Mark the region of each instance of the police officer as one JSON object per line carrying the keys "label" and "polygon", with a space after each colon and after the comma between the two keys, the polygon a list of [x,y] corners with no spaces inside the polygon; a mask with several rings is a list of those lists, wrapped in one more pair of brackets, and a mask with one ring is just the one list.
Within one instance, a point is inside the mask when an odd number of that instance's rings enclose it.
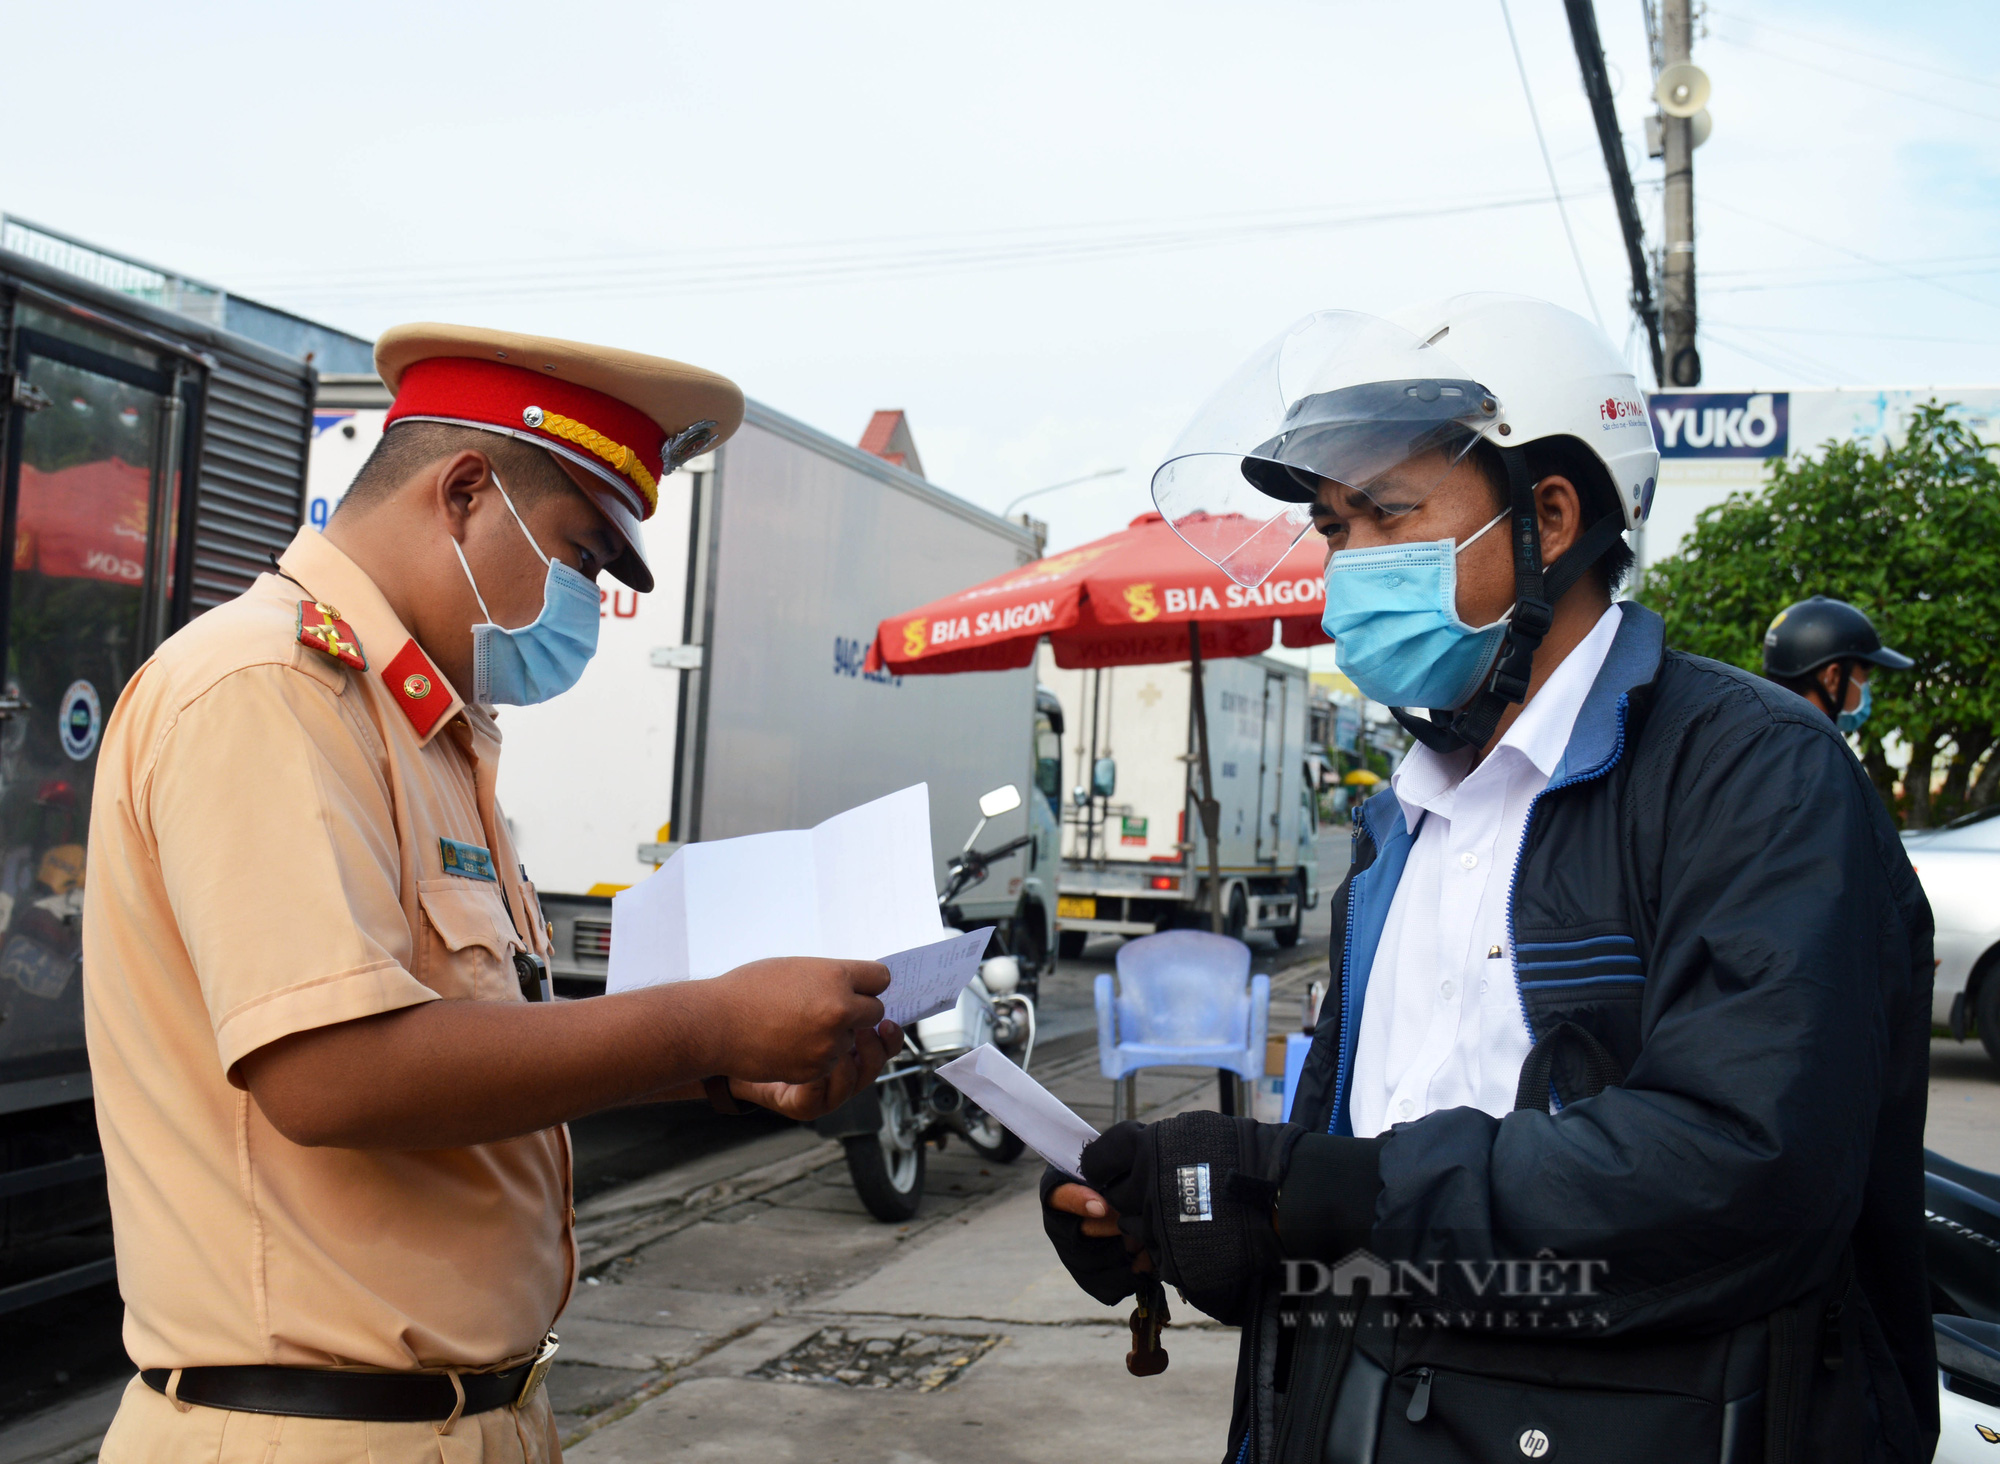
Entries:
{"label": "police officer", "polygon": [[1659,462],[1640,391],[1619,350],[1574,313],[1518,296],[1468,294],[1379,317],[1332,311],[1299,321],[1214,395],[1153,479],[1159,508],[1192,545],[1248,585],[1264,577],[1310,527],[1327,541],[1324,624],[1342,671],[1397,714],[1418,744],[1356,816],[1353,868],[1332,901],[1331,982],[1285,1125],[1201,1112],[1115,1126],[1083,1151],[1080,1177],[1044,1176],[1044,1227],[1078,1283],[1106,1303],[1163,1282],[1243,1334],[1227,1457],[1242,1464],[1585,1458],[1656,1461],[1929,1458],[1937,1433],[1937,1378],[1923,1270],[1922,1160],[1932,971],[1930,911],[1879,798],[1831,723],[1759,677],[1667,648],[1659,616],[1613,595],[1631,558],[1621,535],[1644,519]]}
{"label": "police officer", "polygon": [[651,591],[641,531],[667,474],[738,427],[743,397],[724,377],[678,362],[576,343],[470,328],[411,324],[381,337],[375,364],[396,397],[381,441],[323,534],[307,527],[250,590],[179,631],[132,677],[109,723],[96,785],[84,934],[88,1036],[134,1378],[101,1451],[105,1461],[552,1461],[560,1455],[543,1380],[576,1267],[567,1119],[623,1103],[704,1097],[725,1111],[750,1101],[802,1119],[833,1108],[873,1077],[901,1037],[877,1000],[888,974],[876,963],[773,959],[709,980],[572,1003],[551,1003],[539,978],[549,933],[493,793],[501,744],[493,708],[545,701],[577,681],[597,643],[600,575]]}
{"label": "police officer", "polygon": [[1912,659],[1882,645],[1879,634],[1865,613],[1847,602],[1817,595],[1781,610],[1768,627],[1763,643],[1763,675],[1815,703],[1835,721],[1842,734],[1853,734],[1867,721],[1871,710],[1870,678],[1873,667],[1903,671],[1913,667]]}

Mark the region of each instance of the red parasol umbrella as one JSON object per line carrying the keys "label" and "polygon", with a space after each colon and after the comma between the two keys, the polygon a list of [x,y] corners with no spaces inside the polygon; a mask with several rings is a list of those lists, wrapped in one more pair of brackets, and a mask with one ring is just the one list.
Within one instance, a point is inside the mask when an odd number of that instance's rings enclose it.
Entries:
{"label": "red parasol umbrella", "polygon": [[881,622],[868,656],[867,669],[906,675],[1023,668],[1031,663],[1041,637],[1050,638],[1057,664],[1067,669],[1173,662],[1194,656],[1190,629],[1199,625],[1203,652],[1210,658],[1259,654],[1272,646],[1274,620],[1281,623],[1284,645],[1299,647],[1331,643],[1322,629],[1324,542],[1311,536],[1301,541],[1262,585],[1244,588],[1188,546],[1157,513],[1148,512],[1123,530]]}
{"label": "red parasol umbrella", "polygon": [[1331,644],[1322,630],[1324,542],[1314,535],[1299,541],[1264,584],[1242,587],[1187,545],[1156,512],[1134,519],[1127,529],[1026,566],[956,594],[881,621],[865,668],[903,675],[1015,669],[1029,666],[1044,635],[1050,640],[1057,665],[1068,669],[1190,661],[1202,793],[1196,804],[1209,849],[1211,922],[1221,927],[1217,805],[1210,777],[1202,659],[1258,654],[1272,647],[1275,621],[1287,647]]}

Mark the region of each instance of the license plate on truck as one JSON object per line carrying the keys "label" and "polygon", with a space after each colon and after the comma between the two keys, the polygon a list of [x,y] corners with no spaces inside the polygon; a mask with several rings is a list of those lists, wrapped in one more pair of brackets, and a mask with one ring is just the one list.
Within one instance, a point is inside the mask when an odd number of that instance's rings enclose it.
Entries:
{"label": "license plate on truck", "polygon": [[1076,919],[1094,919],[1096,915],[1096,901],[1094,897],[1059,896],[1057,903],[1057,919],[1069,918]]}

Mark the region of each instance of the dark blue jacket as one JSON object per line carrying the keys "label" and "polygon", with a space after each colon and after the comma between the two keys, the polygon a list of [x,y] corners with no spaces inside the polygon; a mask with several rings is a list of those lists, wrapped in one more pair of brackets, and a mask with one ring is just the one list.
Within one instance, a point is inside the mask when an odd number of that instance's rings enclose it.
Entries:
{"label": "dark blue jacket", "polygon": [[[1553,1253],[1601,1257],[1610,1334],[1721,1331],[1764,1316],[1826,1282],[1850,1251],[1865,1314],[1860,1325],[1881,1458],[1928,1459],[1937,1434],[1936,1379],[1922,1251],[1922,1166],[1932,975],[1930,910],[1879,797],[1829,719],[1792,693],[1727,665],[1664,650],[1660,618],[1629,601],[1607,658],[1581,709],[1563,759],[1528,813],[1507,909],[1522,1017],[1532,1041],[1565,1021],[1592,1033],[1624,1072],[1616,1086],[1565,1103],[1566,1069],[1558,1063],[1551,1113],[1523,1109],[1498,1119],[1469,1107],[1436,1112],[1370,1141],[1346,1137],[1354,1055],[1371,966],[1413,839],[1391,791],[1369,800],[1356,819],[1353,867],[1334,899],[1330,986],[1291,1116],[1315,1135],[1296,1150],[1285,1191],[1324,1197],[1315,1228],[1388,1258],[1444,1260]],[[1270,1462],[1280,1415],[1305,1389],[1273,1397],[1274,1290],[1245,1327],[1229,1458]]]}

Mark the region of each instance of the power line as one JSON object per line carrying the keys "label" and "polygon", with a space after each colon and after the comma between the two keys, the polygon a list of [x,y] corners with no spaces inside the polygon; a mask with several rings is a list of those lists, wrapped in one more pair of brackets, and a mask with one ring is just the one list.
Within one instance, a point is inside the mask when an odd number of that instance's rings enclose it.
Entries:
{"label": "power line", "polygon": [[1718,334],[1706,319],[1700,327],[1700,334],[1708,340],[1770,368],[1794,376],[1816,376],[1827,382],[1838,382],[1849,377],[1844,373],[1821,362],[1767,343],[1766,349],[1778,352],[1778,356],[1766,355],[1737,339],[1729,339],[1737,333],[1726,327]]}
{"label": "power line", "polygon": [[1726,45],[1757,53],[1858,86],[1864,87],[1893,96],[1922,103],[1990,122],[2000,122],[2000,114],[1988,114],[1928,95],[1904,90],[1860,77],[1750,42],[1719,35],[1718,40]]}
{"label": "power line", "polygon": [[1537,140],[1568,244],[1594,318],[1601,331],[1604,325],[1573,230],[1545,137],[1512,21],[1508,0],[1498,0]]}
{"label": "power line", "polygon": [[1739,16],[1733,12],[1718,12],[1712,5],[1707,7],[1707,13],[1712,17],[1738,23],[1748,23],[1759,31],[1767,30],[1801,39],[1822,47],[1858,56],[1871,61],[1881,62],[1927,73],[1971,85],[2000,90],[2000,82],[1981,78],[1883,54],[1878,51],[1845,45],[1808,32],[1778,25],[1763,19]]}
{"label": "power line", "polygon": [[1814,235],[1790,225],[1770,219],[1710,196],[1706,202],[1730,212],[1879,268],[1886,268],[1913,280],[1927,281],[1939,290],[1995,308],[2000,308],[2000,303],[1970,292],[1953,288],[1913,272],[1902,270],[1890,263]]}
{"label": "power line", "polygon": [[818,256],[633,264],[551,261],[537,266],[508,261],[489,274],[390,271],[281,292],[268,283],[252,287],[295,301],[336,302],[414,292],[432,300],[479,298],[502,292],[511,297],[661,294],[788,286],[884,275],[923,275],[1054,262],[1084,261],[1215,245],[1249,237],[1271,237],[1543,206],[1550,200],[1541,194],[1456,204],[1275,220],[1265,214],[1250,222],[1148,230],[1092,237],[1087,235],[883,251],[824,246]]}
{"label": "power line", "polygon": [[1839,336],[1845,340],[1915,340],[1930,346],[2000,346],[2000,340],[1975,340],[1970,336],[1902,336],[1878,330],[1819,330],[1810,326],[1767,326],[1763,324],[1747,324],[1741,320],[1725,320],[1719,323],[1740,330],[1751,330],[1772,336]]}
{"label": "power line", "polygon": [[[1928,256],[1882,261],[1884,265],[1900,268],[1913,266],[1958,264],[1981,265],[2000,263],[2000,254],[1983,252],[1975,254]],[[1749,276],[1781,276],[1793,274],[1799,271],[1782,268],[1758,267],[1744,269],[1708,270],[1704,272],[1704,279],[1727,278],[1739,278]],[[1822,268],[1837,269],[1853,269],[1853,265],[1829,265]]]}
{"label": "power line", "polygon": [[2000,266],[1990,268],[1923,273],[1895,270],[1887,273],[1838,276],[1807,280],[1779,281],[1704,287],[1704,294],[1733,294],[1844,287],[1852,285],[1911,281],[1926,282],[1949,278],[2000,273]]}
{"label": "power line", "polygon": [[[1069,225],[1040,225],[764,244],[730,244],[676,249],[672,265],[664,265],[658,249],[610,252],[581,259],[571,254],[510,260],[490,267],[508,271],[527,271],[530,281],[555,268],[570,272],[587,269],[609,278],[622,265],[639,272],[721,265],[739,269],[784,264],[799,268],[889,257],[888,250],[918,256],[984,249],[1054,249],[1167,234],[1192,236],[1207,231],[1279,230],[1435,213],[1436,205],[1397,205],[1376,213],[1335,212],[1324,207],[1259,210],[1172,220],[1129,219]],[[449,265],[374,266],[248,276],[250,285],[266,289],[290,285],[311,285],[454,282],[466,279],[466,266],[456,261]],[[1496,195],[1448,205],[1446,211],[1494,206],[1524,206],[1543,202],[1540,196]],[[486,276],[482,282],[502,284],[518,276]]]}

